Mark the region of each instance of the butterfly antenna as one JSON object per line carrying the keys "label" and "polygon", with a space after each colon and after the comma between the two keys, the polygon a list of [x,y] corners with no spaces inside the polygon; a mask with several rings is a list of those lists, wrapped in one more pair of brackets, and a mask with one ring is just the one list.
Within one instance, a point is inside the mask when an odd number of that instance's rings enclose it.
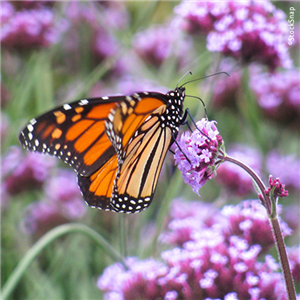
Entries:
{"label": "butterfly antenna", "polygon": [[189,71],[187,72],[181,77],[177,83],[176,88],[177,89],[180,82],[181,81],[183,81],[181,80],[189,74],[192,75],[192,73],[193,72]]}
{"label": "butterfly antenna", "polygon": [[[231,76],[226,72],[222,71],[220,72],[219,72],[209,75],[195,79],[188,81],[181,85],[181,87],[182,87],[187,84],[193,82],[203,79],[207,78],[221,74],[226,74],[224,75]],[[185,76],[181,77],[184,78],[184,77]]]}

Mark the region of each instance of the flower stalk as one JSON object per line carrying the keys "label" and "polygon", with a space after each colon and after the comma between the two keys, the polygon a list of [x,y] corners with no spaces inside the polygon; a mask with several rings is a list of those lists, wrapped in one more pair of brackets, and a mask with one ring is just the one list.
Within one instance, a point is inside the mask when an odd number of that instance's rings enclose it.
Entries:
{"label": "flower stalk", "polygon": [[260,192],[259,197],[263,206],[266,208],[273,234],[278,255],[283,274],[287,292],[288,298],[290,300],[296,300],[296,294],[291,272],[287,255],[286,248],[279,223],[276,209],[278,197],[278,187],[280,190],[280,196],[284,197],[287,196],[287,192],[288,191],[284,190],[284,185],[279,184],[279,180],[277,179],[273,180],[271,176],[269,181],[271,188],[266,188],[263,182],[259,176],[248,166],[242,162],[231,157],[226,155],[222,155],[218,157],[224,161],[226,161],[233,163],[244,169],[251,177],[256,184]]}

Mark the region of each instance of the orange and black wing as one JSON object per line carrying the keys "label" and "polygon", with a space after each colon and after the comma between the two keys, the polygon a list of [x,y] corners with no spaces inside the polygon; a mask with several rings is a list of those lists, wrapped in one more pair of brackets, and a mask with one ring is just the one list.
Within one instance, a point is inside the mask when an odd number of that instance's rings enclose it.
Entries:
{"label": "orange and black wing", "polygon": [[164,95],[157,93],[141,93],[127,96],[124,101],[118,103],[115,109],[111,111],[106,122],[106,133],[114,148],[116,154],[107,161],[103,167],[90,176],[78,176],[78,182],[85,199],[90,206],[113,211],[133,213],[145,209],[151,202],[165,155],[169,147],[171,139],[165,131],[160,128],[160,121],[157,117],[165,108],[165,104]]}
{"label": "orange and black wing", "polygon": [[151,94],[145,97],[133,107],[125,103],[120,103],[114,113],[113,121],[108,120],[107,125],[107,132],[117,152],[119,160],[118,170],[112,196],[111,205],[115,211],[121,212],[132,213],[138,212],[147,208],[151,203],[166,154],[172,142],[172,130],[168,127],[164,126],[164,122],[167,105],[165,99],[159,94],[155,93],[151,98]]}
{"label": "orange and black wing", "polygon": [[56,156],[73,167],[75,171],[84,176],[90,176],[109,161],[116,153],[112,145],[105,132],[105,123],[111,110],[115,108],[117,102],[124,100],[124,97],[102,97],[104,98],[86,99],[63,105],[35,119],[32,119],[26,127],[21,132],[19,138],[23,146],[28,150],[41,152]]}

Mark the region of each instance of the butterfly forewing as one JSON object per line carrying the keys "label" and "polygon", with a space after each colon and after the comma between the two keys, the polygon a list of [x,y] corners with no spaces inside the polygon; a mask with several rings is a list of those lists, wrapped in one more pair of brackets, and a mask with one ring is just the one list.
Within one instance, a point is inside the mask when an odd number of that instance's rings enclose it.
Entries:
{"label": "butterfly forewing", "polygon": [[166,109],[166,101],[157,97],[157,93],[154,98],[149,95],[139,95],[135,98],[141,97],[140,102],[122,103],[115,110],[112,121],[108,120],[107,128],[109,137],[117,152],[119,164],[112,199],[112,206],[115,211],[133,213],[143,210],[149,206],[153,197],[157,183],[158,177],[161,170],[164,159],[171,142],[172,134],[170,129],[161,126],[161,117]]}
{"label": "butterfly forewing", "polygon": [[108,99],[99,98],[86,100],[87,99],[64,105],[45,114],[36,119],[32,119],[26,127],[21,132],[19,138],[23,146],[29,150],[47,153],[56,156],[73,167],[75,171],[83,175],[89,176],[99,169],[102,165],[114,155],[115,151],[105,132],[105,122],[109,113],[116,105],[116,100],[119,101],[121,97],[112,97]]}

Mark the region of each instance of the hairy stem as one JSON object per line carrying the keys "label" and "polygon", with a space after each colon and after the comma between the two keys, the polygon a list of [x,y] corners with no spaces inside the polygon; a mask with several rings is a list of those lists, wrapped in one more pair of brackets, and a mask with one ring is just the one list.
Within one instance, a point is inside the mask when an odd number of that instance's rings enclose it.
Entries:
{"label": "hairy stem", "polygon": [[296,296],[295,289],[287,256],[286,249],[284,241],[278,220],[276,209],[276,201],[271,201],[270,197],[265,193],[266,188],[264,184],[258,175],[251,168],[240,161],[226,155],[222,155],[219,159],[233,163],[239,166],[245,170],[251,177],[254,181],[258,187],[261,193],[262,197],[262,204],[266,207],[273,234],[277,251],[283,274],[285,282],[288,298],[290,300],[296,300]]}

